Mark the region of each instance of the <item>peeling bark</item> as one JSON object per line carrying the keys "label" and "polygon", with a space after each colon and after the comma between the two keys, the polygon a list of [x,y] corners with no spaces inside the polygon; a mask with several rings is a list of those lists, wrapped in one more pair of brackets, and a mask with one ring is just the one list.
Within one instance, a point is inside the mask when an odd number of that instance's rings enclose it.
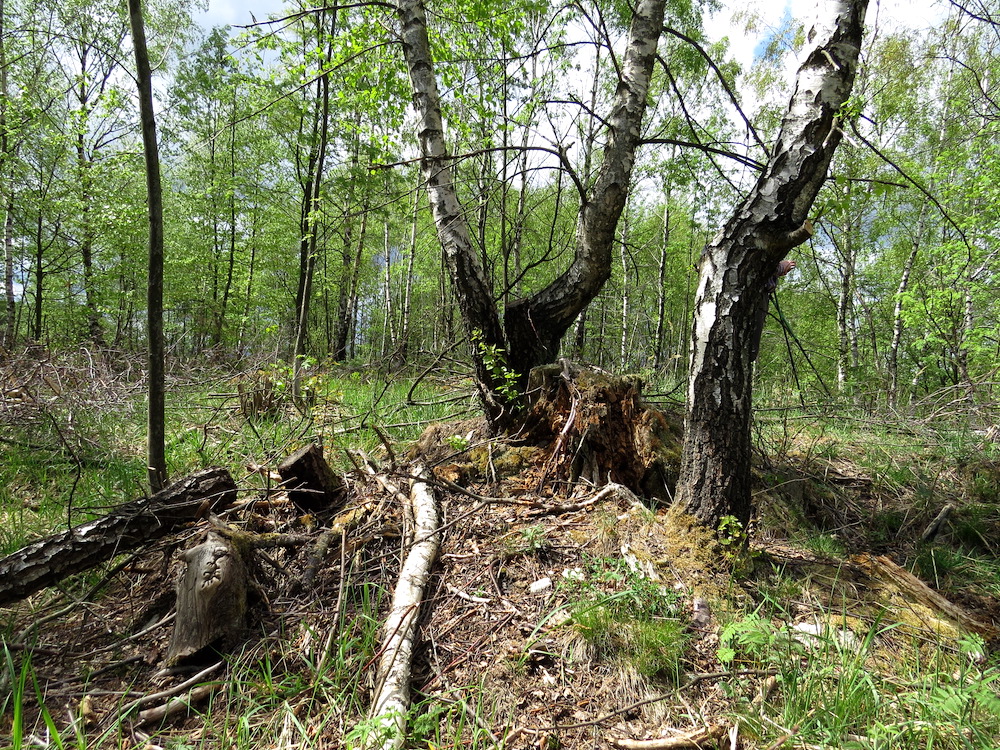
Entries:
{"label": "peeling bark", "polygon": [[151,540],[165,536],[182,524],[232,505],[236,498],[236,486],[228,471],[221,468],[212,468],[191,475],[167,487],[151,497],[124,504],[106,516],[40,540],[0,560],[0,607],[24,598],[73,574],[84,571]]}
{"label": "peeling bark", "polygon": [[823,7],[827,13],[815,22],[807,36],[807,52],[798,70],[796,90],[791,98],[775,148],[758,182],[703,253],[694,317],[684,447],[677,496],[678,509],[712,526],[724,515],[733,515],[746,522],[750,514],[752,342],[759,333],[768,299],[768,283],[778,263],[793,247],[807,240],[813,230],[807,216],[827,173],[835,149],[842,136],[837,114],[850,95],[858,62],[867,0],[829,0]]}
{"label": "peeling bark", "polygon": [[610,277],[614,236],[629,188],[659,36],[663,24],[665,0],[640,0],[635,7],[612,110],[606,119],[608,131],[601,168],[580,209],[574,259],[563,273],[535,294],[511,302],[505,309],[502,322],[494,298],[494,294],[472,240],[466,212],[458,196],[445,137],[440,101],[428,37],[424,0],[399,0],[397,8],[401,26],[402,48],[410,76],[422,159],[422,168],[433,216],[467,334],[474,343],[476,379],[487,418],[494,430],[501,430],[509,421],[516,406],[500,387],[504,385],[494,354],[501,354],[504,366],[518,375],[519,385],[523,386],[532,367],[554,361],[565,333]]}
{"label": "peeling bark", "polygon": [[204,542],[182,553],[184,569],[177,582],[177,616],[172,637],[165,660],[165,666],[171,667],[197,656],[210,647],[237,637],[245,627],[247,610],[247,575],[245,563],[238,547],[229,540],[211,531]]}

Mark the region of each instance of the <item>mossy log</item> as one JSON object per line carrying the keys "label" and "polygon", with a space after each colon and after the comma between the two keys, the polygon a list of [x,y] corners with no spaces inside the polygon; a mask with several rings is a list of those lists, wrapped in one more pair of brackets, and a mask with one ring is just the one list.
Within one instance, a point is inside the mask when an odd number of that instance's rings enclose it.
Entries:
{"label": "mossy log", "polygon": [[237,488],[229,472],[222,468],[210,468],[182,479],[152,496],[121,505],[105,516],[34,542],[0,561],[0,607],[18,601],[71,575],[90,569],[122,553],[140,546],[148,541],[165,536],[187,522],[221,510],[235,502]]}
{"label": "mossy log", "polygon": [[670,501],[677,479],[680,457],[681,419],[653,408],[643,401],[641,379],[635,376],[616,376],[579,366],[564,359],[557,363],[533,369],[529,379],[529,408],[523,423],[521,437],[529,443],[548,446],[549,455],[543,479],[575,480],[584,479],[600,486],[612,481],[624,485],[640,496],[663,501]]}

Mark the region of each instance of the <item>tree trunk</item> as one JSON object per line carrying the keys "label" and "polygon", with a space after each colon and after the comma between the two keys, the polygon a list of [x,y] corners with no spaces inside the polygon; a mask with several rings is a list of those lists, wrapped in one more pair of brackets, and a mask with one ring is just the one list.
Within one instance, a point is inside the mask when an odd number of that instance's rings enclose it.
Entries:
{"label": "tree trunk", "polygon": [[403,295],[399,338],[395,345],[396,350],[395,357],[399,365],[405,365],[408,361],[411,330],[410,322],[412,291],[413,287],[419,213],[419,189],[415,189],[414,194],[414,200],[411,230]]}
{"label": "tree trunk", "polygon": [[3,203],[4,214],[3,235],[4,286],[5,306],[2,347],[9,350],[13,347],[16,325],[16,300],[14,292],[13,191],[7,183],[8,166],[13,153],[8,126],[8,100],[9,94],[8,67],[6,53],[6,18],[4,0],[0,0],[0,191],[6,192],[7,196]]}
{"label": "tree trunk", "polygon": [[837,367],[837,375],[838,389],[842,394],[847,387],[849,374],[853,370],[854,362],[852,342],[856,342],[855,315],[853,302],[856,279],[856,268],[857,260],[856,245],[854,237],[855,227],[848,208],[849,216],[841,244],[834,242],[840,249],[841,260],[839,293],[837,303],[838,352]]}
{"label": "tree trunk", "polygon": [[451,158],[446,145],[440,101],[428,36],[424,0],[399,0],[398,13],[401,23],[401,41],[413,91],[424,175],[434,218],[466,332],[473,345],[477,384],[488,422],[495,432],[509,424],[519,405],[510,392],[506,374],[513,374],[522,388],[532,367],[555,360],[563,335],[610,277],[614,236],[628,192],[660,32],[663,24],[665,0],[640,0],[634,12],[621,68],[621,75],[607,123],[608,131],[603,161],[593,187],[582,198],[574,259],[566,270],[542,290],[507,305],[502,324],[493,293],[471,238],[466,212],[459,199],[452,172]]}
{"label": "tree trunk", "polygon": [[910,251],[904,264],[895,296],[893,311],[893,328],[891,341],[887,357],[887,374],[888,378],[887,405],[891,408],[895,408],[898,402],[899,390],[899,352],[901,345],[904,328],[903,312],[904,298],[909,288],[909,283],[921,246],[924,221],[926,211],[925,204],[922,204],[919,220]]}
{"label": "tree trunk", "polygon": [[90,569],[122,553],[169,534],[179,526],[211,512],[218,512],[235,502],[237,488],[228,471],[221,468],[211,468],[188,476],[148,498],[134,501],[120,506],[104,517],[37,541],[0,560],[0,607],[24,598],[71,575]]}
{"label": "tree trunk", "polygon": [[311,171],[303,188],[302,225],[304,232],[300,250],[300,278],[296,329],[293,350],[293,394],[296,399],[300,398],[302,361],[305,356],[313,278],[318,247],[318,227],[317,214],[319,206],[328,139],[329,101],[329,74],[325,71],[317,81],[318,89],[314,129],[314,133],[318,133],[318,141],[314,144],[309,163]]}
{"label": "tree trunk", "polygon": [[163,324],[163,275],[164,251],[162,194],[157,140],[151,81],[152,76],[145,36],[140,0],[128,0],[129,13],[136,64],[148,200],[149,241],[148,248],[147,314],[148,354],[148,401],[147,470],[151,488],[155,492],[161,489],[167,481],[165,450],[165,350]]}
{"label": "tree trunk", "polygon": [[656,330],[654,340],[654,370],[659,373],[664,361],[666,315],[666,275],[670,237],[670,189],[668,185],[664,201],[662,242],[658,259],[657,292],[657,315]]}
{"label": "tree trunk", "polygon": [[603,159],[592,188],[584,200],[578,219],[576,251],[573,262],[565,272],[546,287],[533,295],[514,302],[505,310],[505,325],[512,355],[510,365],[517,373],[526,375],[533,367],[553,361],[557,355],[561,339],[580,313],[595,297],[610,276],[614,236],[631,186],[631,177],[637,148],[641,140],[641,127],[665,9],[665,0],[639,0],[633,13],[619,80],[609,116],[607,140],[603,150]]}
{"label": "tree trunk", "polygon": [[695,306],[681,474],[675,507],[706,525],[715,525],[727,514],[746,521],[750,516],[752,343],[762,327],[769,295],[769,280],[774,276],[777,263],[794,247],[812,235],[808,215],[842,135],[837,113],[850,96],[859,54],[867,0],[827,0],[825,17],[818,19],[807,35],[809,50],[798,70],[796,90],[792,97],[774,150],[756,185],[737,208],[721,232],[707,246],[702,257]]}
{"label": "tree trunk", "polygon": [[619,367],[624,371],[629,371],[631,360],[628,343],[629,335],[630,292],[628,254],[627,250],[628,230],[627,216],[621,227],[619,245],[622,279],[622,296],[619,356]]}
{"label": "tree trunk", "polygon": [[13,230],[13,200],[9,199],[5,204],[5,217],[3,231],[5,286],[5,316],[3,346],[8,350],[13,346],[16,329],[16,299],[14,289],[14,253]]}

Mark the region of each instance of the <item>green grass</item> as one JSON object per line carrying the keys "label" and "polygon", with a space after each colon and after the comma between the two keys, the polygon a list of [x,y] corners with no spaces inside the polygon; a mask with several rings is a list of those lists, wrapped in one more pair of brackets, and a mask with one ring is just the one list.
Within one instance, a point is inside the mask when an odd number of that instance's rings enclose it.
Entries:
{"label": "green grass", "polygon": [[688,637],[681,615],[678,595],[654,581],[631,570],[622,559],[610,558],[590,558],[580,576],[566,580],[565,585],[574,600],[569,607],[571,625],[590,647],[597,659],[623,664],[645,677],[674,683],[678,682]]}
{"label": "green grass", "polygon": [[[385,457],[388,443],[395,451],[415,440],[429,422],[472,413],[471,389],[455,391],[447,384],[427,378],[414,386],[413,378],[387,378],[357,373],[322,372],[313,376],[314,395],[307,409],[297,409],[289,397],[279,398],[273,412],[248,415],[241,411],[235,385],[229,376],[171,383],[167,403],[166,456],[171,477],[178,478],[205,466],[220,465],[229,469],[240,487],[251,492],[264,486],[261,476],[246,469],[251,464],[272,467],[306,443],[318,441],[325,445],[325,455],[336,471],[350,471],[354,466],[347,451],[360,449],[373,456]],[[137,387],[124,388],[120,398],[95,397],[86,409],[74,400],[51,403],[44,416],[18,425],[4,424],[0,452],[0,554],[10,553],[40,535],[84,522],[111,507],[140,497],[146,492],[144,395]]]}
{"label": "green grass", "polygon": [[719,660],[730,669],[771,671],[777,683],[764,702],[739,689],[739,679],[727,685],[734,699],[730,720],[740,726],[740,732],[756,746],[768,746],[784,737],[808,747],[855,750],[960,750],[995,750],[1000,730],[1000,661],[985,658],[985,645],[978,637],[935,643],[913,640],[884,619],[864,624],[846,614],[814,620],[824,624],[815,635],[796,632],[777,602],[766,601],[759,608],[729,622],[720,633]]}

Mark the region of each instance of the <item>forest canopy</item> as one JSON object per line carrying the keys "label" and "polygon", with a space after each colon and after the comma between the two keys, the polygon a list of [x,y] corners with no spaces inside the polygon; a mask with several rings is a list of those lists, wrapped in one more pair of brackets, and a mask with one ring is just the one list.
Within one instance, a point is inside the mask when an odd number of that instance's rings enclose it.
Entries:
{"label": "forest canopy", "polygon": [[[469,354],[477,345],[464,333],[423,189],[409,85],[391,10],[379,3],[316,10],[289,3],[274,22],[207,30],[195,27],[188,4],[151,2],[146,10],[149,42],[156,69],[165,208],[165,334],[172,359],[289,360],[413,363],[455,348]],[[892,404],[948,386],[970,387],[993,372],[998,358],[995,206],[996,32],[988,8],[941,6],[934,27],[910,31],[870,22],[853,96],[841,117],[845,136],[814,210],[814,237],[793,251],[798,270],[784,282],[764,335],[757,370],[771,387],[854,394]],[[55,350],[83,345],[108,352],[140,352],[145,345],[143,168],[126,8],[92,0],[53,4],[3,0],[0,60],[0,191],[4,221],[4,344],[8,350],[33,341]],[[435,6],[428,26],[456,183],[489,293],[503,306],[550,284],[570,265],[579,211],[601,168],[629,13],[613,4],[506,3],[502,14],[476,2]],[[783,29],[760,29],[749,11],[736,29],[760,39],[752,65],[740,67],[725,40],[710,42],[705,22],[731,10],[678,1],[668,3],[628,193],[614,236],[610,277],[563,338],[561,352],[604,367],[682,378],[686,371],[696,270],[702,249],[751,184],[776,135],[789,90],[789,65],[804,43],[804,19],[788,17]]]}

